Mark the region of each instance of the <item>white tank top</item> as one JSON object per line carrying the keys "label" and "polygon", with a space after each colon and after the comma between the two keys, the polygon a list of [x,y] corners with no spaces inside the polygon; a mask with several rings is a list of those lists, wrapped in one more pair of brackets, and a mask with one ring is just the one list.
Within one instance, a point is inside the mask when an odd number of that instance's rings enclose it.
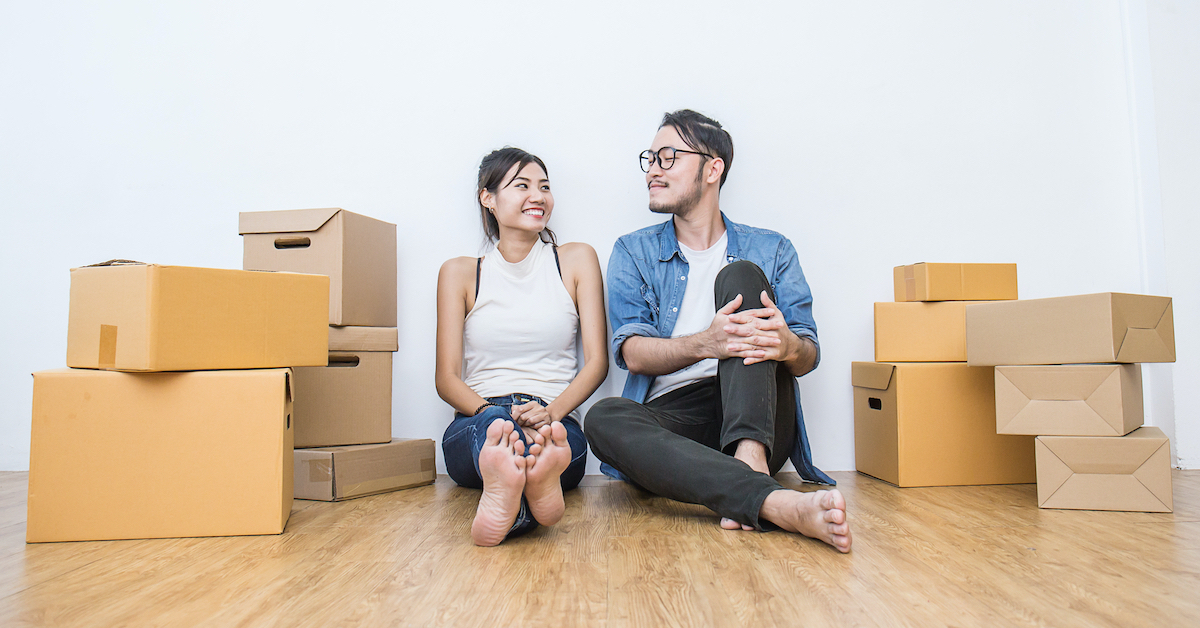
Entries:
{"label": "white tank top", "polygon": [[556,399],[575,377],[578,370],[576,345],[579,323],[578,313],[559,273],[551,243],[538,242],[523,261],[509,264],[493,246],[485,255],[480,266],[479,289],[475,304],[465,319],[463,338],[463,381],[478,394],[484,397],[502,396],[513,393],[524,393],[540,397],[548,403]]}

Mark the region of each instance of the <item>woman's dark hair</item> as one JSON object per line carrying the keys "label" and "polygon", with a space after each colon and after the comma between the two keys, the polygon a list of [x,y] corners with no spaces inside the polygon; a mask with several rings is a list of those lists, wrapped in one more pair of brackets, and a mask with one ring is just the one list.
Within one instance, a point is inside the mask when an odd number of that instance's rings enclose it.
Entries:
{"label": "woman's dark hair", "polygon": [[709,153],[713,153],[724,161],[725,167],[722,173],[719,187],[723,187],[733,162],[733,143],[730,134],[715,120],[692,110],[684,109],[665,114],[659,128],[670,126],[674,127],[686,144],[694,150]]}
{"label": "woman's dark hair", "polygon": [[[535,163],[548,175],[548,171],[544,163],[539,157],[518,148],[507,146],[490,153],[482,159],[479,168],[476,200],[479,205],[484,232],[488,242],[495,242],[499,237],[499,229],[497,219],[482,203],[480,197],[485,190],[495,195],[503,188],[508,186],[517,176],[504,180],[508,172],[516,165],[517,174],[528,164]],[[542,241],[556,244],[555,234],[548,228],[546,228],[538,235]]]}

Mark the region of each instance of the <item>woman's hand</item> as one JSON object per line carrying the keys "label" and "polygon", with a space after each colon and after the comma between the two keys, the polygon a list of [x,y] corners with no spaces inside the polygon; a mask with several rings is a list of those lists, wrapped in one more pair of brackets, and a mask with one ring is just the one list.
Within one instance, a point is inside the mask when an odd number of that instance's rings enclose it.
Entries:
{"label": "woman's hand", "polygon": [[554,420],[547,408],[535,401],[531,401],[521,405],[512,406],[511,413],[513,419],[518,425],[536,430],[544,425],[548,424]]}

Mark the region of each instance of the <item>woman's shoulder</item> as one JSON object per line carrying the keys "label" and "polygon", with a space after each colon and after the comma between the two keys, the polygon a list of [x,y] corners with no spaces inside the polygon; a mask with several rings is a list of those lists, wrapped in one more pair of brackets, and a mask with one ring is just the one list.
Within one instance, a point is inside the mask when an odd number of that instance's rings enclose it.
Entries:
{"label": "woman's shoulder", "polygon": [[589,244],[582,242],[570,242],[558,246],[560,258],[567,259],[574,261],[584,262],[596,260],[598,264],[598,258],[594,248]]}
{"label": "woman's shoulder", "polygon": [[444,280],[464,280],[469,277],[473,283],[477,261],[480,258],[462,256],[449,259],[442,264],[439,274],[439,277]]}

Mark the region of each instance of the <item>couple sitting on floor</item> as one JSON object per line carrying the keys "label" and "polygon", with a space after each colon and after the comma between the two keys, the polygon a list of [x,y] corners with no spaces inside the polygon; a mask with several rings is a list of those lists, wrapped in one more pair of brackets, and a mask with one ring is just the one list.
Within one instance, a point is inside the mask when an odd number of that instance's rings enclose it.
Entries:
{"label": "couple sitting on floor", "polygon": [[[786,489],[772,477],[790,457],[804,481],[835,483],[812,465],[796,379],[816,367],[819,357],[811,295],[791,242],[778,233],[729,222],[719,208],[719,194],[734,156],[731,136],[715,121],[688,109],[666,114],[649,150],[640,154],[652,212],[672,215],[671,220],[622,236],[615,244],[608,266],[608,294],[616,362],[629,371],[622,397],[597,401],[581,428],[577,409],[599,386],[608,372],[603,280],[595,250],[584,242],[558,245],[547,225],[554,206],[544,162],[514,147],[493,151],[479,165],[478,197],[485,233],[496,246],[481,258],[455,258],[442,265],[438,280],[436,385],[440,396],[458,411],[442,440],[447,473],[461,486],[483,489],[471,531],[474,543],[491,546],[539,526],[557,524],[564,512],[563,491],[576,487],[584,475],[588,442],[606,473],[668,498],[705,505],[723,517],[719,525],[728,530],[761,530],[772,526],[818,539],[845,553],[852,546],[844,498],[838,490],[800,492]],[[584,352],[583,366],[577,370],[577,335]]]}

